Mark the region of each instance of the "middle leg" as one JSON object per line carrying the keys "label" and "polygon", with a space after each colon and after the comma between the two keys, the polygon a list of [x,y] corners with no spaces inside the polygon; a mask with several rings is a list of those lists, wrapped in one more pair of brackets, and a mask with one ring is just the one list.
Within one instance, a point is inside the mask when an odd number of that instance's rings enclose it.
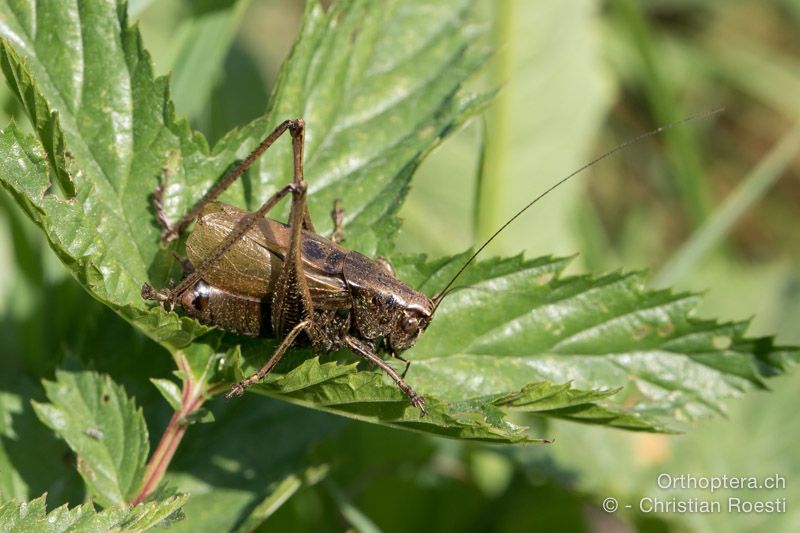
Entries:
{"label": "middle leg", "polygon": [[273,354],[267,362],[254,374],[240,381],[232,386],[230,391],[225,396],[226,399],[242,396],[245,390],[252,385],[261,381],[275,368],[287,351],[294,343],[298,335],[309,326],[310,321],[303,321],[295,326],[286,336],[275,350]]}

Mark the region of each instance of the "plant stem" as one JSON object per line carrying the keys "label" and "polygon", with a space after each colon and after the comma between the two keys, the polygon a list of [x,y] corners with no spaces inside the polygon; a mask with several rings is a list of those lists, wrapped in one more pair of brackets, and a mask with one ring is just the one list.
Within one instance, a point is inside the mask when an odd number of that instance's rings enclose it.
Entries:
{"label": "plant stem", "polygon": [[174,413],[163,434],[147,465],[140,490],[134,499],[130,503],[131,507],[141,503],[153,492],[160,483],[188,427],[188,417],[197,411],[205,401],[206,393],[202,384],[193,380],[191,372],[185,358],[180,358],[179,366],[184,376],[180,409]]}
{"label": "plant stem", "polygon": [[[473,239],[479,243],[491,235],[493,231],[503,223],[507,214],[503,206],[503,184],[498,180],[507,175],[505,151],[508,141],[510,106],[509,90],[498,92],[492,107],[488,111],[488,121],[483,133],[482,167],[476,184],[473,214]],[[515,7],[510,0],[502,0],[493,4],[495,25],[493,39],[497,49],[494,57],[491,83],[498,86],[512,79],[512,42],[506,42],[515,13]]]}

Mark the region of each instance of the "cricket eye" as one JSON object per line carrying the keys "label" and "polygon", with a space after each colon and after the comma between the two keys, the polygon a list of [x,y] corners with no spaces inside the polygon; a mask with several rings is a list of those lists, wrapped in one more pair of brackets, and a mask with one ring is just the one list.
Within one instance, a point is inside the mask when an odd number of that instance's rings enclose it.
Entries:
{"label": "cricket eye", "polygon": [[403,320],[401,324],[402,329],[407,333],[411,334],[417,332],[419,329],[419,318],[412,316],[406,316]]}

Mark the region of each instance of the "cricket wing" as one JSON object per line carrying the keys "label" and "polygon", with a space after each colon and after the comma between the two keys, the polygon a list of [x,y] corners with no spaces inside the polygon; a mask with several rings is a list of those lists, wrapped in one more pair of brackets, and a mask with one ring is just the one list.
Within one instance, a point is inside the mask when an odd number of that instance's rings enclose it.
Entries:
{"label": "cricket wing", "polygon": [[[265,218],[260,220],[243,238],[232,246],[223,256],[203,277],[208,283],[225,288],[229,291],[246,296],[262,298],[272,294],[289,245],[290,231],[289,226],[274,220]],[[349,292],[341,274],[347,251],[321,236],[304,231],[303,264],[309,288],[315,308],[337,309],[350,306]],[[192,265],[197,266],[220,244],[248,212],[220,202],[210,202],[198,218],[195,228],[186,241],[187,254]]]}

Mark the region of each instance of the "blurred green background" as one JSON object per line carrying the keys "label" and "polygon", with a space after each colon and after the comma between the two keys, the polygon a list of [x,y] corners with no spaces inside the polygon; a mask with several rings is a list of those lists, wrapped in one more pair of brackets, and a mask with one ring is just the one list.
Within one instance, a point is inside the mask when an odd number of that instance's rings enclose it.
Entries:
{"label": "blurred green background", "polygon": [[[492,107],[430,156],[416,175],[404,208],[398,251],[440,256],[472,247],[543,190],[596,155],[640,133],[699,112],[725,107],[725,112],[675,128],[596,165],[540,202],[493,244],[490,254],[573,255],[573,272],[650,268],[653,285],[707,291],[699,315],[734,320],[753,316],[750,335],[777,335],[781,344],[800,342],[800,1],[664,0],[500,0],[480,6],[495,54],[474,89],[502,87]],[[264,530],[529,531],[561,529],[569,531],[794,531],[800,520],[800,420],[794,414],[800,375],[772,380],[773,392],[752,394],[730,403],[729,419],[705,421],[683,436],[635,434],[562,422],[539,423],[536,432],[557,439],[551,446],[516,448],[488,447],[430,438],[344,421],[311,446],[308,461],[331,466],[325,481],[300,490],[263,525]],[[170,73],[175,105],[211,142],[264,112],[273,82],[298,30],[304,3],[297,0],[131,0],[129,9],[160,74]],[[147,340],[118,350],[112,339],[129,326],[93,300],[72,280],[6,192],[0,191],[0,320],[4,374],[26,376],[32,387],[65,357],[115,352],[114,362],[92,361],[97,368],[112,372],[144,406],[151,432],[157,434],[167,414],[149,383],[136,378],[141,361],[170,373],[168,357],[154,358]],[[635,510],[641,497],[719,499],[735,496],[757,500],[787,498],[786,513],[744,514],[639,513]],[[656,477],[661,472],[699,476],[784,476],[787,488],[774,491],[668,491],[657,488]],[[88,337],[74,324],[77,309],[83,322],[108,324],[103,338]],[[3,124],[21,112],[3,84],[0,94]],[[607,496],[634,507],[607,514],[600,505]],[[60,493],[72,499],[74,480],[62,483]]]}

